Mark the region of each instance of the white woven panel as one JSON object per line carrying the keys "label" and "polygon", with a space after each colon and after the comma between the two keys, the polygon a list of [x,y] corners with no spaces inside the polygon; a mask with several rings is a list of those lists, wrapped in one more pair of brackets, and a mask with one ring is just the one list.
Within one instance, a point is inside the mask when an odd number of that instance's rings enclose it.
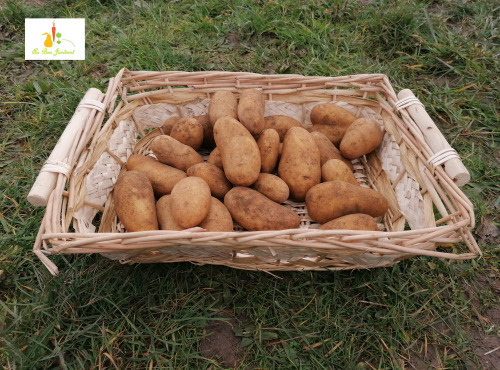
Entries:
{"label": "white woven panel", "polygon": [[[267,262],[271,266],[277,266],[276,256],[279,255],[279,266],[283,267],[292,264],[297,261],[306,260],[313,262],[322,261],[321,257],[316,253],[307,248],[271,247],[256,247],[248,251],[242,250],[236,254],[236,258],[241,262],[246,258],[258,258],[260,263]],[[173,247],[167,247],[159,249],[158,252],[166,256],[160,260],[156,257],[153,261],[161,262],[175,261],[181,254],[183,262],[189,260],[189,256],[195,261],[199,261],[206,259],[208,264],[218,258],[230,261],[233,257],[232,252],[222,250],[217,247],[185,245],[180,245]],[[393,264],[401,256],[379,256],[367,253],[357,254],[328,258],[335,258],[339,263],[344,262],[347,269],[351,265],[368,268],[388,266]],[[126,253],[102,253],[103,256],[113,260],[118,260],[127,261],[129,257]]]}
{"label": "white woven panel", "polygon": [[210,101],[210,99],[205,99],[195,103],[190,103],[179,106],[180,116],[185,117],[201,116],[202,115],[208,114],[208,108]]}
{"label": "white woven panel", "polygon": [[[283,115],[291,117],[301,122],[304,122],[304,126],[308,125],[303,121],[306,118],[305,109],[300,105],[286,102],[276,101],[266,101],[264,116],[279,115]],[[310,120],[309,123],[310,126]]]}
{"label": "white woven panel", "polygon": [[396,197],[400,207],[401,212],[407,221],[411,229],[419,229],[425,227],[424,221],[424,204],[423,199],[418,182],[411,178],[405,170],[401,159],[399,146],[390,135],[386,133],[378,153],[379,158],[382,164],[382,167],[390,179],[391,183],[394,183],[403,171],[405,172],[394,189],[396,194]]}
{"label": "white woven panel", "polygon": [[179,116],[179,111],[176,105],[165,103],[154,104],[141,106],[135,109],[133,115],[134,119],[142,124],[145,129],[149,128],[158,127],[162,126],[166,119],[172,116]]}
{"label": "white woven panel", "polygon": [[[87,176],[86,183],[86,196],[85,201],[102,206],[104,205],[109,195],[112,190],[121,169],[121,165],[108,153],[104,152]],[[125,163],[128,158],[131,154],[137,140],[137,130],[133,120],[130,118],[120,122],[112,135],[108,144],[109,150]],[[74,214],[74,227],[76,232],[93,233],[96,229],[92,222],[98,211],[94,207],[84,206]]]}
{"label": "white woven panel", "polygon": [[211,99],[205,99],[200,101],[181,105],[177,105],[166,103],[160,103],[141,106],[134,110],[133,116],[137,122],[142,125],[144,129],[159,127],[169,118],[173,116],[190,117],[204,115],[208,113],[208,106]]}
{"label": "white woven panel", "polygon": [[391,265],[401,256],[394,256],[388,255],[378,256],[373,254],[367,253],[358,255],[344,256],[343,255],[341,259],[347,263],[357,266],[363,266],[367,268],[382,267]]}

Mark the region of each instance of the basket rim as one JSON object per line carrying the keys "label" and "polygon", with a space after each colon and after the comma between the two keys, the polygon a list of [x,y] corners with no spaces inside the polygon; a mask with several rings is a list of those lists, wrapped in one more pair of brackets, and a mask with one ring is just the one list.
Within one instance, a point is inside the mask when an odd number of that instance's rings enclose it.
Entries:
{"label": "basket rim", "polygon": [[[454,212],[441,220],[452,222],[447,225],[437,225],[431,228],[397,231],[324,230],[313,229],[291,229],[276,231],[249,231],[215,232],[203,231],[200,238],[200,228],[177,231],[162,230],[147,232],[131,232],[124,238],[124,233],[83,233],[55,232],[49,227],[44,227],[53,224],[59,213],[55,211],[63,202],[59,201],[51,212],[46,212],[34,248],[36,254],[57,254],[75,250],[81,244],[106,242],[101,238],[120,239],[120,245],[131,245],[126,239],[149,240],[169,239],[181,236],[189,244],[205,240],[209,245],[211,240],[223,237],[234,239],[236,243],[261,239],[276,242],[284,240],[298,240],[316,237],[320,239],[327,238],[333,243],[352,243],[359,241],[389,239],[384,247],[398,249],[398,246],[390,242],[392,238],[407,238],[415,235],[414,239],[396,240],[409,252],[453,259],[470,259],[482,254],[470,231],[474,225],[473,208],[468,212],[469,216],[456,221]],[[338,91],[339,95],[344,91],[356,89],[360,96],[381,93],[383,97],[376,102],[381,105],[386,103],[388,111],[395,111],[397,96],[387,75],[379,73],[341,76],[309,76],[298,74],[265,74],[250,72],[212,71],[133,71],[123,68],[110,80],[104,99],[109,118],[105,125],[111,125],[111,118],[117,116],[123,108],[130,104],[141,101],[145,104],[151,103],[151,98],[164,93],[174,93],[181,86],[189,92],[199,92],[210,93],[216,80],[219,90],[223,84],[235,91],[260,82],[263,93],[273,96],[279,95],[279,89],[272,83],[290,84],[291,88],[283,89],[282,94],[299,93],[309,93],[318,90],[327,90]],[[427,249],[425,243],[436,239],[439,244],[439,236],[450,232],[458,239],[466,243],[470,252],[460,254],[439,252]],[[431,175],[439,177],[454,194],[463,195],[457,197],[461,205],[455,213],[467,214],[462,211],[472,205],[461,191],[452,181],[447,181],[443,168],[437,168]],[[419,237],[424,232],[435,236]],[[396,118],[398,113],[405,115],[404,111],[392,113]],[[422,249],[417,249],[420,242],[424,243]],[[322,248],[314,245],[310,248]],[[121,102],[116,101],[120,95]],[[96,254],[100,249],[94,248]],[[180,84],[181,79],[186,83]],[[201,80],[201,84],[194,84]],[[417,244],[416,248],[410,247]]]}

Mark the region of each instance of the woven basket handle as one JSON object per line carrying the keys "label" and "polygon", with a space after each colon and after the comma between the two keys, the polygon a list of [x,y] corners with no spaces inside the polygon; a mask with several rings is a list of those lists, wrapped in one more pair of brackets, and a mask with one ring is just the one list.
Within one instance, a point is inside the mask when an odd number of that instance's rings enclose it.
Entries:
{"label": "woven basket handle", "polygon": [[86,93],[78,105],[72,117],[51,153],[48,159],[44,164],[37,177],[35,182],[30,191],[27,198],[30,203],[35,206],[46,206],[50,195],[55,187],[59,172],[68,177],[72,169],[72,164],[68,164],[68,156],[78,143],[81,134],[90,114],[93,109],[104,111],[104,105],[101,100],[104,96],[100,90],[91,87]]}
{"label": "woven basket handle", "polygon": [[427,162],[434,166],[444,164],[445,171],[458,187],[467,184],[470,180],[470,175],[457,153],[450,145],[447,141],[425,109],[423,105],[410,89],[403,89],[398,94],[399,101],[395,105],[399,109],[406,108],[410,116],[418,126],[427,144],[433,152]]}

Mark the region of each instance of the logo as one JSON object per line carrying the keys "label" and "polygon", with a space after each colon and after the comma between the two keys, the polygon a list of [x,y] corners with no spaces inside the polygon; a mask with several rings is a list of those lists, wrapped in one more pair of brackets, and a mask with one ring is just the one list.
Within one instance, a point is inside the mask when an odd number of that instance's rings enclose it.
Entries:
{"label": "logo", "polygon": [[56,18],[54,19],[48,18],[25,19],[25,60],[85,60],[85,19],[81,18]]}

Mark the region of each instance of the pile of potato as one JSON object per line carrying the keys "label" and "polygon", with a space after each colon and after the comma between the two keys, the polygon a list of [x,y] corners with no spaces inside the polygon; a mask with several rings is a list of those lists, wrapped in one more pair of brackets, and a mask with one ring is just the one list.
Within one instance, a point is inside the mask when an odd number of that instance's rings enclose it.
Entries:
{"label": "pile of potato", "polygon": [[[332,103],[322,103],[315,106],[310,112],[311,128],[307,130],[295,119],[282,115],[264,117],[265,104],[261,91],[254,89],[244,89],[238,98],[233,92],[222,90],[214,93],[208,108],[208,115],[193,117],[170,117],[160,129],[162,134],[153,139],[150,148],[155,157],[136,154],[131,155],[126,164],[127,171],[121,173],[114,187],[114,200],[117,216],[127,231],[166,230],[182,230],[197,226],[210,231],[233,231],[233,222],[250,231],[291,229],[299,227],[301,220],[297,213],[282,203],[289,199],[305,203],[310,218],[320,224],[320,229],[378,230],[375,217],[383,216],[388,208],[388,202],[382,194],[374,190],[360,186],[353,173],[351,160],[371,152],[380,145],[383,135],[380,125],[370,118],[357,118],[346,110]],[[211,151],[206,162],[198,152],[201,147]]]}

